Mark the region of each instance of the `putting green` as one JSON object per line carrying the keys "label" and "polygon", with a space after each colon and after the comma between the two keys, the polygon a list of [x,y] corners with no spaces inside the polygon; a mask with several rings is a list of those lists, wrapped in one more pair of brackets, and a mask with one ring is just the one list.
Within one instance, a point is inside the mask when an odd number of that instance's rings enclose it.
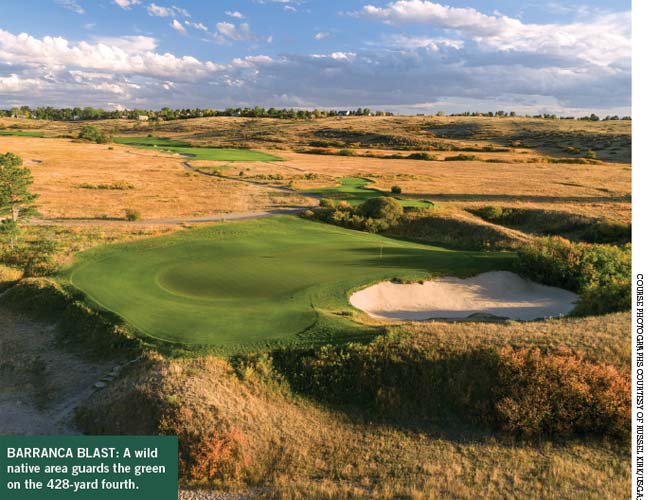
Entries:
{"label": "putting green", "polygon": [[335,179],[340,183],[338,186],[317,188],[302,191],[307,194],[312,194],[322,198],[327,198],[335,200],[343,200],[348,202],[352,205],[358,205],[370,199],[387,195],[394,196],[404,207],[421,208],[430,208],[433,204],[425,200],[420,200],[410,199],[405,197],[392,195],[383,191],[368,187],[373,181],[359,177],[343,177]]}
{"label": "putting green", "polygon": [[197,147],[193,147],[188,143],[164,137],[115,137],[114,142],[120,144],[129,145],[140,148],[147,149],[154,149],[183,155],[195,160],[224,161],[248,161],[252,162],[257,161],[278,161],[282,158],[253,150],[224,148]]}
{"label": "putting green", "polygon": [[259,344],[269,341],[311,341],[325,337],[329,340],[366,333],[368,328],[349,319],[354,310],[348,303],[348,292],[366,284],[391,278],[418,279],[434,275],[470,275],[490,270],[510,268],[514,257],[507,253],[463,252],[400,241],[285,216],[263,219],[219,224],[132,243],[102,247],[80,254],[77,263],[62,275],[98,305],[118,314],[144,334],[165,341],[223,346]]}

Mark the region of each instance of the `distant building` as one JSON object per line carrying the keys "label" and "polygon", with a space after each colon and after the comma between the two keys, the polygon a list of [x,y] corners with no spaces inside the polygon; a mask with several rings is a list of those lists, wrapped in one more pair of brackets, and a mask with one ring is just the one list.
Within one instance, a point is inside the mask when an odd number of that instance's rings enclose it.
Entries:
{"label": "distant building", "polygon": [[137,120],[140,121],[149,121],[149,117],[146,115],[138,115]]}
{"label": "distant building", "polygon": [[347,110],[343,110],[345,111],[338,111],[337,114],[339,116],[349,116],[351,115],[351,111]]}

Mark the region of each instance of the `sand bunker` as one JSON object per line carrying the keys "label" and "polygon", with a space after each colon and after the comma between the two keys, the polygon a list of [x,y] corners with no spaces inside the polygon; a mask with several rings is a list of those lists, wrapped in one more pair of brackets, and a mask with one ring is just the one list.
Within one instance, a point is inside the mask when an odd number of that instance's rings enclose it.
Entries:
{"label": "sand bunker", "polygon": [[439,319],[464,319],[474,315],[484,315],[521,320],[531,320],[548,317],[555,317],[568,314],[574,307],[579,295],[562,289],[538,284],[522,278],[512,272],[499,271],[485,273],[466,279],[449,277],[432,280],[422,283],[403,284],[392,282],[383,282],[353,293],[350,298],[350,304],[376,318],[412,320]]}

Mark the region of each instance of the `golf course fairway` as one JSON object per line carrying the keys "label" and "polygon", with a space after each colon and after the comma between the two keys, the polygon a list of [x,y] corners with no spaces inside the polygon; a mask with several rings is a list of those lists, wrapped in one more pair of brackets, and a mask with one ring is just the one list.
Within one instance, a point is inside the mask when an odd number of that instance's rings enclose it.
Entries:
{"label": "golf course fairway", "polygon": [[282,158],[258,151],[243,149],[204,147],[195,147],[186,142],[168,138],[160,137],[114,137],[114,143],[127,145],[139,148],[162,151],[179,154],[194,160],[221,161],[235,162],[240,161],[252,162],[261,161],[278,161]]}
{"label": "golf course fairway", "polygon": [[131,243],[101,247],[80,254],[75,264],[60,276],[84,293],[89,301],[120,316],[142,334],[160,340],[192,345],[231,346],[250,346],[271,341],[308,342],[323,338],[334,340],[336,336],[352,337],[369,329],[350,318],[357,313],[348,303],[349,292],[372,283],[392,278],[413,279],[444,275],[468,276],[491,270],[509,269],[515,257],[509,253],[457,251],[407,242],[304,220],[289,216],[217,224]]}

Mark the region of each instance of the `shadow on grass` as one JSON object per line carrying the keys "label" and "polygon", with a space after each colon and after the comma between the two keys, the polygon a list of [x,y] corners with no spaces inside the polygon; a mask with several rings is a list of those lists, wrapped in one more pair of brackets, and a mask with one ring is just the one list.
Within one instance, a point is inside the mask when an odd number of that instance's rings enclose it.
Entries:
{"label": "shadow on grass", "polygon": [[451,194],[447,193],[429,193],[420,196],[437,201],[444,201],[448,202],[453,201],[460,202],[481,201],[479,202],[494,201],[517,202],[519,201],[543,203],[608,203],[631,202],[631,194],[619,196],[548,196],[526,195],[490,194],[468,193]]}
{"label": "shadow on grass", "polygon": [[441,247],[437,249],[431,247],[423,252],[419,249],[402,248],[376,245],[377,246],[348,249],[345,252],[359,253],[367,256],[362,260],[356,259],[352,266],[368,266],[376,268],[393,269],[416,269],[434,274],[445,273],[455,276],[465,276],[480,272],[494,270],[510,270],[514,267],[515,256],[511,254],[486,253],[482,251],[466,251],[452,250]]}

